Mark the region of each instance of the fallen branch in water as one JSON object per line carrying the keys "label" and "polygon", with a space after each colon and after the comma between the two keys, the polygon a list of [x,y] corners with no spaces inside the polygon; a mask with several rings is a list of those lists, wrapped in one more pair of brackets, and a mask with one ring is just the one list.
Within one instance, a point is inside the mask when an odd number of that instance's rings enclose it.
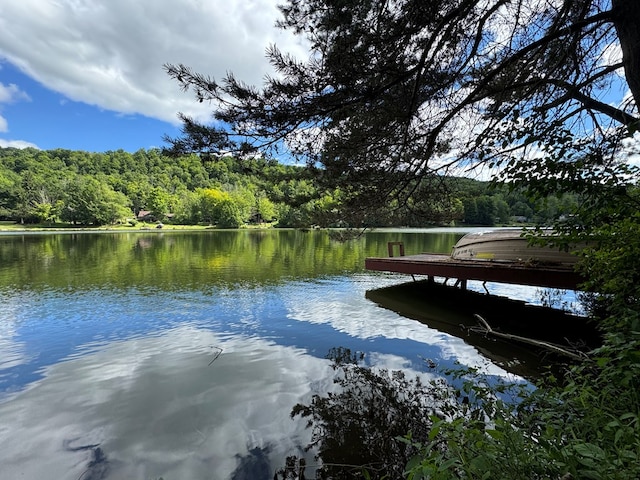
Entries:
{"label": "fallen branch in water", "polygon": [[478,320],[481,325],[480,327],[471,327],[471,330],[481,333],[487,334],[508,340],[524,343],[548,350],[561,355],[569,357],[575,360],[580,360],[580,361],[588,359],[587,355],[582,352],[569,350],[559,345],[544,341],[532,339],[516,335],[499,332],[493,330],[486,320],[478,314],[474,314],[474,317]]}
{"label": "fallen branch in water", "polygon": [[211,366],[215,361],[221,354],[223,350],[222,348],[218,347],[212,347],[217,350],[215,354],[214,355],[213,359],[209,362],[208,366]]}

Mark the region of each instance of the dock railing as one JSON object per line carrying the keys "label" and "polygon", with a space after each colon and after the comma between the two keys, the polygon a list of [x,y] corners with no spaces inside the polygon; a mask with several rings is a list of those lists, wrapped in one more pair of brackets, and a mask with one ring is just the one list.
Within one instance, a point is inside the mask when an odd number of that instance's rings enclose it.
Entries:
{"label": "dock railing", "polygon": [[390,257],[394,257],[394,247],[398,245],[399,255],[400,256],[405,256],[405,253],[404,246],[403,242],[395,241],[397,242],[388,242],[388,256]]}

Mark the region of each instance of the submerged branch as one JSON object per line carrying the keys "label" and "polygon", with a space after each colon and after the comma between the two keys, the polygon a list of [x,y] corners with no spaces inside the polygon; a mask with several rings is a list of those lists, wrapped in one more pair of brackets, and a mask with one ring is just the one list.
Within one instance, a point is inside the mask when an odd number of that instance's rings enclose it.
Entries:
{"label": "submerged branch", "polygon": [[582,361],[588,359],[587,355],[585,353],[573,350],[569,350],[559,345],[548,342],[510,334],[495,331],[481,315],[473,314],[480,324],[480,327],[471,327],[474,331],[490,335],[508,340],[515,341],[535,346],[573,359]]}

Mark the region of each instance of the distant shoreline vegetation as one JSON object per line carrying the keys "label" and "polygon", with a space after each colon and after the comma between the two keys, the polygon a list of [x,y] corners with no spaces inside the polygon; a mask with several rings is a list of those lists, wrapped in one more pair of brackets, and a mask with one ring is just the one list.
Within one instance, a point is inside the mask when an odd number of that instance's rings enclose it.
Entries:
{"label": "distant shoreline vegetation", "polygon": [[173,158],[163,155],[159,149],[141,150],[131,153],[120,150],[97,153],[79,151],[0,148],[0,229],[13,222],[25,228],[119,228],[128,230],[153,228],[160,222],[167,228],[236,228],[268,225],[283,228],[335,227],[423,227],[449,225],[489,226],[552,222],[570,214],[580,200],[573,194],[533,201],[518,191],[511,191],[506,187],[465,178],[445,177],[449,194],[436,201],[417,198],[408,206],[390,204],[371,213],[358,215],[344,208],[344,192],[339,189],[325,190],[316,182],[310,169],[303,166],[281,164],[272,159],[256,158],[238,160],[233,157],[202,158],[194,154]]}
{"label": "distant shoreline vegetation", "polygon": [[[0,221],[0,235],[10,233],[45,233],[49,232],[54,233],[98,233],[102,232],[107,233],[139,233],[176,231],[191,232],[204,232],[214,230],[222,230],[216,227],[208,225],[184,225],[164,224],[160,227],[156,224],[142,224],[138,225],[124,224],[105,225],[95,226],[90,225],[81,227],[73,224],[55,224],[51,225],[39,224],[21,224],[10,221]],[[272,229],[273,225],[264,225],[243,226],[238,229]]]}

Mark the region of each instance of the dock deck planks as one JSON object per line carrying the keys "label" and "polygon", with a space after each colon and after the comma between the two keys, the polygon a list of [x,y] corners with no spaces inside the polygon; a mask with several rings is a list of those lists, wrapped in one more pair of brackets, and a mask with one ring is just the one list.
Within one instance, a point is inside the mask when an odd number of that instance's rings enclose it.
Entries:
{"label": "dock deck planks", "polygon": [[373,257],[365,259],[365,266],[366,270],[400,273],[412,275],[425,275],[429,277],[442,277],[452,279],[460,279],[464,288],[467,280],[474,280],[554,288],[576,290],[584,280],[571,266],[532,265],[514,262],[481,261],[473,260],[454,260],[449,255],[426,253],[422,254],[392,257]]}

